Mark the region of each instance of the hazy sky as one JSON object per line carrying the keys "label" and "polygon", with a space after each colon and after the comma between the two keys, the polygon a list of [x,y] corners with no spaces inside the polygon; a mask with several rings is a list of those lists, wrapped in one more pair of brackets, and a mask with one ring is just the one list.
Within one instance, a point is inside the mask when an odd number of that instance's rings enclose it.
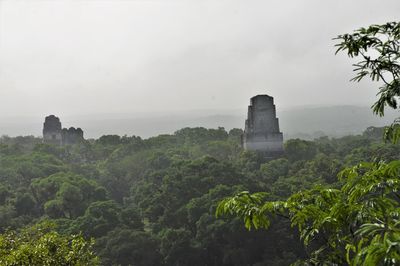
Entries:
{"label": "hazy sky", "polygon": [[256,94],[265,93],[272,95],[280,108],[303,105],[329,105],[346,104],[371,105],[375,97],[377,87],[370,83],[355,84],[348,82],[352,74],[351,60],[343,54],[335,56],[332,38],[339,34],[374,23],[381,23],[400,19],[400,0],[352,0],[281,0],[277,1],[167,0],[80,0],[0,0],[0,115],[42,115],[53,113],[62,116],[68,115],[105,113],[164,112],[199,109],[238,109],[247,105],[250,97]]}

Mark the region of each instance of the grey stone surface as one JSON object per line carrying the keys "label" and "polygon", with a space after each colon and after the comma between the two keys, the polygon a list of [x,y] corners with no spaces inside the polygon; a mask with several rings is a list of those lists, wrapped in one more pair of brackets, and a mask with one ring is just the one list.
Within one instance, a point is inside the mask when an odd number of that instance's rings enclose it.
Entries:
{"label": "grey stone surface", "polygon": [[79,142],[79,141],[84,139],[83,136],[83,131],[81,128],[77,128],[71,127],[68,129],[64,128],[62,131],[62,135],[63,143],[64,145],[69,144],[74,144]]}
{"label": "grey stone surface", "polygon": [[59,118],[53,115],[52,115],[45,117],[45,121],[43,125],[43,139],[45,143],[55,144],[60,145],[62,144],[61,123]]}
{"label": "grey stone surface", "polygon": [[273,99],[274,98],[267,95],[258,95],[251,98],[248,108],[248,115],[245,124],[245,129],[243,137],[243,147],[247,150],[253,150],[262,152],[266,154],[266,156],[275,156],[283,153],[283,135],[279,130],[279,122],[276,116],[276,111]]}
{"label": "grey stone surface", "polygon": [[83,134],[83,129],[79,128],[70,127],[69,129],[65,128],[63,129],[59,118],[53,115],[51,115],[46,117],[43,127],[43,142],[51,144],[64,145],[75,144],[79,142],[84,139]]}

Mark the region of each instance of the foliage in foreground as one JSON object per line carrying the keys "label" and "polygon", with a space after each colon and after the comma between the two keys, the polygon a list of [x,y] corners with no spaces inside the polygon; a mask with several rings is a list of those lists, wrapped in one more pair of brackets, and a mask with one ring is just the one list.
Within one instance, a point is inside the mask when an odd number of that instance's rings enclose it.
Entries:
{"label": "foliage in foreground", "polygon": [[276,216],[282,216],[290,219],[291,225],[298,228],[301,239],[310,252],[310,257],[306,262],[313,264],[322,263],[328,265],[332,263],[340,265],[380,265],[381,261],[385,265],[398,265],[400,261],[400,207],[399,203],[400,195],[400,161],[394,161],[388,164],[383,162],[371,163],[363,163],[357,166],[346,169],[339,174],[344,185],[337,189],[318,186],[312,189],[293,194],[287,201],[265,201],[266,194],[243,192],[233,197],[222,200],[216,211],[217,216],[228,214],[238,216],[244,219],[245,226],[249,229],[253,228],[269,228],[272,219]]}
{"label": "foliage in foreground", "polygon": [[[400,95],[400,22],[390,22],[380,25],[372,25],[366,28],[357,29],[353,34],[346,34],[340,35],[336,38],[341,42],[336,45],[338,48],[336,52],[346,51],[349,57],[361,57],[362,60],[353,65],[356,74],[352,81],[360,81],[368,76],[372,81],[382,82],[379,88],[378,99],[372,106],[373,112],[378,115],[383,116],[386,106],[395,109],[399,108],[398,99]],[[385,134],[387,138],[397,142],[400,138],[400,119],[396,119],[390,127],[388,127]]]}
{"label": "foliage in foreground", "polygon": [[74,235],[68,236],[62,235],[53,230],[53,226],[49,223],[42,223],[38,225],[18,231],[7,231],[0,235],[0,265],[8,266],[27,265],[41,265],[45,266],[56,265],[88,265],[92,266],[99,265],[99,260],[93,252],[93,240],[87,241],[80,235]]}

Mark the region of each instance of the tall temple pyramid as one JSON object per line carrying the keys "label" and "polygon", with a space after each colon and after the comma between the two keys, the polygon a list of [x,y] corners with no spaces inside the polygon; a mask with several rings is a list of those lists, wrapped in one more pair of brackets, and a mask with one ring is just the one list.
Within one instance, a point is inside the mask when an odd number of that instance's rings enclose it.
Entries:
{"label": "tall temple pyramid", "polygon": [[277,156],[283,153],[283,135],[279,129],[279,122],[276,116],[276,111],[273,98],[267,95],[258,95],[251,98],[248,108],[248,115],[245,124],[245,129],[243,137],[243,147],[247,150],[253,150],[263,152],[268,157],[272,157]]}

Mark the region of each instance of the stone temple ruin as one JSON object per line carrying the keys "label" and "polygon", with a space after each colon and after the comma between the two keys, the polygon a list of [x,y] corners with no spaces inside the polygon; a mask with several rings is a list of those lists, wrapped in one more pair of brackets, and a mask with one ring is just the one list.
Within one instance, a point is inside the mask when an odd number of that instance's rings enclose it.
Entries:
{"label": "stone temple ruin", "polygon": [[279,130],[279,122],[276,116],[276,111],[273,99],[274,98],[267,95],[258,95],[251,98],[248,108],[248,116],[245,122],[245,129],[242,141],[244,149],[249,150],[259,151],[264,153],[266,157],[273,157],[281,155],[283,152],[283,135]]}
{"label": "stone temple ruin", "polygon": [[46,117],[43,127],[43,141],[46,143],[59,145],[63,145],[76,144],[84,139],[83,134],[83,129],[79,128],[70,127],[69,129],[65,128],[63,129],[59,118],[53,115],[51,115]]}

